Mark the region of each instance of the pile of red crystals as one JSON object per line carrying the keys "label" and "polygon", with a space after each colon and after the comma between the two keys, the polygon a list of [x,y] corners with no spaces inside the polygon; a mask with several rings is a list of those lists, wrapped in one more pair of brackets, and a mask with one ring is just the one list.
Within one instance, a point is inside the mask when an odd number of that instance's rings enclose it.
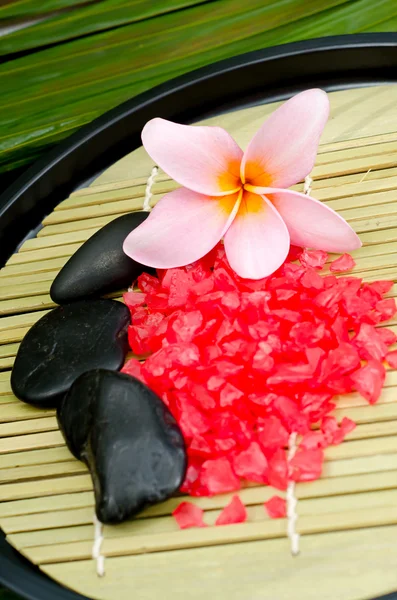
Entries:
{"label": "pile of red crystals", "polygon": [[[186,440],[189,464],[182,491],[194,496],[205,496],[238,490],[245,481],[267,484],[284,491],[289,481],[309,481],[320,477],[323,460],[323,449],[332,444],[339,444],[356,425],[346,417],[339,424],[331,414],[335,406],[333,396],[357,391],[370,403],[375,403],[379,397],[385,378],[384,360],[397,337],[390,329],[376,326],[391,318],[396,312],[395,299],[384,297],[394,283],[386,281],[363,283],[360,278],[349,276],[319,275],[329,257],[325,252],[304,250],[292,247],[289,257],[279,270],[265,279],[254,281],[242,279],[229,266],[221,243],[209,255],[187,267],[158,271],[158,277],[142,274],[137,283],[141,292],[127,292],[123,298],[131,311],[133,324],[129,327],[129,343],[134,354],[147,360],[143,364],[132,358],[122,370],[143,381],[161,397],[178,421]],[[330,273],[348,271],[355,265],[350,255],[345,255],[330,264]],[[298,432],[298,451],[288,464],[286,451],[291,432]],[[390,352],[390,364],[396,361],[395,352]]]}

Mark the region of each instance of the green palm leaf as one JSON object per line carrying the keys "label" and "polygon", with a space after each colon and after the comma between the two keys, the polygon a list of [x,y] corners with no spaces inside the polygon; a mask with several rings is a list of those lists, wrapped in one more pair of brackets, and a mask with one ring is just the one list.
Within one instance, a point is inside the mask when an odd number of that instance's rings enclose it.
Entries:
{"label": "green palm leaf", "polygon": [[[46,148],[119,103],[173,77],[218,60],[244,52],[278,44],[312,37],[396,28],[397,6],[394,0],[321,0],[215,0],[203,3],[184,0],[145,2],[135,0],[134,5],[144,12],[133,15],[123,0],[105,0],[96,4],[97,15],[104,14],[112,5],[117,19],[132,19],[136,21],[108,31],[95,32],[91,29],[92,35],[69,41],[0,65],[0,82],[2,109],[0,113],[0,172],[15,168],[33,160]],[[73,37],[78,26],[80,36],[91,27],[105,27],[107,21],[94,18],[93,5],[57,17],[54,22],[59,35]],[[39,23],[25,34],[30,43],[42,41],[45,23]],[[8,51],[17,51],[24,36],[22,32],[8,36]],[[163,12],[165,7],[173,11],[150,18],[143,17],[149,6]],[[0,44],[0,52],[6,47]]]}
{"label": "green palm leaf", "polygon": [[87,6],[83,6],[67,14],[58,14],[46,20],[27,30],[20,30],[0,40],[0,56],[40,47],[73,39],[89,34],[106,30],[143,20],[187,7],[209,2],[206,0],[162,0],[104,0]]}
{"label": "green palm leaf", "polygon": [[87,0],[79,0],[81,1],[72,0],[5,0],[0,7],[0,19],[11,19],[29,17],[34,17],[45,14],[64,9],[72,8],[76,8],[84,4],[87,4]]}

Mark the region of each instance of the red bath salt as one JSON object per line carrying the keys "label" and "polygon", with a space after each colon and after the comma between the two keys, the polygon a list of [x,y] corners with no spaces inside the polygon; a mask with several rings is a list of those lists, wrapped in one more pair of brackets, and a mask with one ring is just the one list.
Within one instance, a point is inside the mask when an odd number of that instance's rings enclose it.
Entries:
{"label": "red bath salt", "polygon": [[318,447],[325,447],[329,445],[336,445],[340,444],[351,431],[356,428],[356,424],[350,419],[345,416],[339,424],[338,424],[335,418],[331,416],[329,416],[322,419],[321,426],[321,430],[323,438],[323,446]]}
{"label": "red bath salt", "polygon": [[144,383],[146,383],[145,379],[142,373],[142,365],[139,361],[134,358],[133,358],[126,362],[125,364],[121,370],[122,373],[125,373],[136,378]]}
{"label": "red bath salt", "polygon": [[330,272],[339,272],[339,273],[348,271],[353,269],[356,264],[353,258],[348,254],[343,254],[342,256],[335,260],[331,262],[330,267]]}
{"label": "red bath salt", "polygon": [[286,500],[278,496],[272,496],[268,501],[263,504],[270,518],[285,518],[287,515],[286,504]]}
{"label": "red bath salt", "polygon": [[267,475],[268,463],[263,451],[257,442],[252,442],[249,447],[234,456],[233,465],[235,473],[240,477],[249,481],[261,483],[267,483]]}
{"label": "red bath salt", "polygon": [[386,356],[386,360],[387,362],[392,368],[397,369],[397,350],[396,350],[389,352]]}
{"label": "red bath salt", "polygon": [[225,525],[245,522],[247,519],[247,512],[245,507],[243,503],[238,495],[234,495],[232,499],[228,505],[224,508],[216,520],[215,525]]}
{"label": "red bath salt", "polygon": [[312,251],[305,249],[300,255],[299,260],[303,266],[310,267],[321,270],[325,264],[328,258],[328,253],[320,250]]}
{"label": "red bath salt", "polygon": [[203,520],[204,512],[203,510],[194,504],[189,502],[182,502],[172,513],[180,529],[185,529],[193,527],[207,527]]}
{"label": "red bath salt", "polygon": [[370,359],[365,366],[361,367],[359,370],[352,374],[351,378],[356,389],[370,404],[374,404],[379,399],[385,379],[386,374],[385,369],[382,363],[374,359]]}
{"label": "red bath salt", "polygon": [[280,419],[274,415],[270,415],[262,421],[258,427],[258,440],[262,447],[272,451],[278,448],[286,447],[288,444],[289,434],[287,430],[283,425]]}
{"label": "red bath salt", "polygon": [[201,471],[200,480],[203,489],[207,490],[207,495],[214,495],[234,491],[240,489],[240,482],[233,470],[227,458],[221,458],[214,460],[209,460],[203,463]]}
{"label": "red bath salt", "polygon": [[397,341],[397,335],[391,330],[385,327],[382,327],[377,329],[378,334],[383,342],[388,346],[395,344]]}
{"label": "red bath salt", "polygon": [[309,449],[301,446],[289,463],[291,471],[290,475],[291,479],[298,482],[301,481],[312,481],[318,479],[321,475],[323,460],[323,450],[320,448],[315,448]]}
{"label": "red bath salt", "polygon": [[395,282],[384,280],[379,280],[381,281],[370,282],[372,283],[368,284],[373,290],[377,292],[382,296],[389,292],[393,286]]}
{"label": "red bath salt", "polygon": [[[394,299],[385,297],[394,283],[387,281],[366,283],[351,274],[336,276],[354,267],[354,260],[347,254],[330,264],[331,274],[325,275],[321,272],[329,256],[325,252],[292,248],[286,261],[274,274],[261,280],[245,280],[236,275],[228,263],[222,243],[193,265],[159,271],[158,276],[142,274],[137,281],[140,292],[126,292],[124,299],[131,312],[132,322],[128,332],[130,346],[136,357],[127,362],[122,371],[145,382],[165,403],[181,427],[187,447],[188,469],[181,491],[192,496],[207,496],[236,491],[249,483],[266,484],[284,491],[290,481],[310,481],[320,477],[326,448],[342,442],[356,425],[346,416],[339,422],[332,416],[340,395],[357,391],[373,404],[379,398],[385,378],[384,363],[396,369],[397,358],[392,346],[397,340],[395,333],[382,325],[397,313]],[[297,433],[297,451],[291,460],[287,459],[290,434]],[[235,500],[224,519],[234,519],[237,512]]]}
{"label": "red bath salt", "polygon": [[283,449],[279,448],[271,457],[269,460],[268,469],[268,479],[269,485],[281,490],[286,490],[288,483],[288,465],[286,452]]}
{"label": "red bath salt", "polygon": [[388,347],[384,342],[381,335],[378,332],[373,326],[366,323],[362,323],[356,336],[352,338],[352,342],[359,352],[361,358],[365,360],[373,359],[382,360],[388,352]]}
{"label": "red bath salt", "polygon": [[396,314],[397,310],[396,302],[394,298],[387,299],[381,300],[376,304],[376,312],[379,313],[381,321],[385,321],[390,319]]}

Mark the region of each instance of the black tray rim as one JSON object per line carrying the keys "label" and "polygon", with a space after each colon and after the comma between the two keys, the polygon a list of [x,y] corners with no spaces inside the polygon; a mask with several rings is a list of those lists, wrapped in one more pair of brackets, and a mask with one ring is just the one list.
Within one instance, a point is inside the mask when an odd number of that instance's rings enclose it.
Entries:
{"label": "black tray rim", "polygon": [[[64,198],[80,184],[140,146],[140,131],[147,120],[156,116],[187,123],[212,114],[241,106],[249,99],[251,103],[259,98],[269,102],[284,98],[307,87],[319,86],[328,91],[362,86],[397,82],[397,33],[369,33],[355,35],[333,36],[286,44],[244,54],[212,64],[169,81],[125,102],[104,114],[69,137],[35,163],[0,196],[0,266],[30,231]],[[9,547],[4,536],[0,532],[0,584],[27,600],[84,600],[85,597],[69,590],[51,580]],[[397,592],[381,596],[375,600],[397,600]],[[259,74],[262,78],[259,85],[253,77]],[[198,92],[204,92],[206,100],[200,99]]]}

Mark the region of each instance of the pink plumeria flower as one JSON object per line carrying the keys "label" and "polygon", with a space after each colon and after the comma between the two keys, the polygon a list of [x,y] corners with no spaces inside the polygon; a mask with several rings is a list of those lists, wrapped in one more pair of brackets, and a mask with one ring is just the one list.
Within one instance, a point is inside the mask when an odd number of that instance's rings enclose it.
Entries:
{"label": "pink plumeria flower", "polygon": [[333,252],[348,252],[362,246],[358,236],[344,219],[324,204],[304,194],[285,189],[301,181],[311,172],[315,161],[319,140],[329,114],[329,103],[326,93],[318,89],[312,89],[294,96],[273,113],[254,136],[244,153],[230,135],[220,127],[187,126],[156,118],[146,124],[142,133],[143,145],[150,156],[167,174],[183,186],[167,194],[160,200],[144,223],[129,234],[123,245],[125,253],[142,264],[157,268],[170,268],[184,266],[203,257],[223,238],[227,258],[234,271],[243,278],[258,279],[268,276],[280,267],[286,258],[291,244]]}

